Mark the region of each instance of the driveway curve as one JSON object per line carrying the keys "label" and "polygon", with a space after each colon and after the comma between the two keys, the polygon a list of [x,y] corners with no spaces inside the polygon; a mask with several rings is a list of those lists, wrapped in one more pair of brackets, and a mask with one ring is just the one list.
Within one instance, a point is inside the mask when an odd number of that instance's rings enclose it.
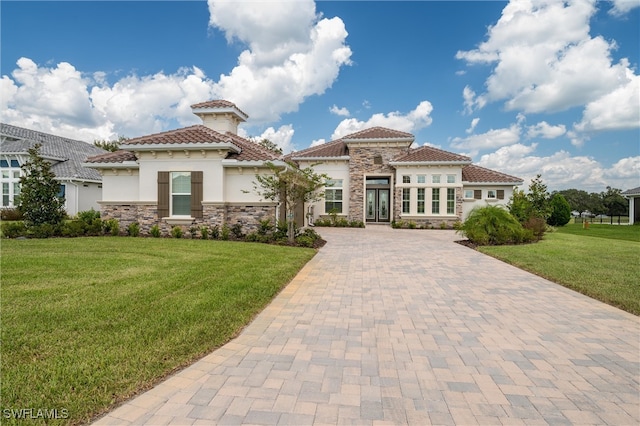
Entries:
{"label": "driveway curve", "polygon": [[97,425],[150,424],[275,424],[294,425],[317,424],[444,424],[516,424],[640,425],[640,318],[599,302],[455,243],[459,236],[451,231],[394,230],[383,226],[369,226],[365,229],[318,228],[327,243],[257,318],[236,339],[98,420]]}

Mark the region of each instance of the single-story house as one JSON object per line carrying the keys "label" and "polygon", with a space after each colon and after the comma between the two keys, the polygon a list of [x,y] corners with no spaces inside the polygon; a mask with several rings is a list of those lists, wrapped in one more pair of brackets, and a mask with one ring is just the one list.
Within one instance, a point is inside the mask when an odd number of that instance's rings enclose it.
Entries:
{"label": "single-story house", "polygon": [[156,224],[167,233],[172,226],[209,226],[241,223],[245,231],[255,229],[263,218],[283,218],[283,213],[277,203],[262,199],[252,191],[256,174],[271,174],[268,163],[284,166],[288,160],[329,176],[323,201],[302,207],[295,215],[299,225],[311,224],[315,219],[334,213],[347,219],[369,223],[388,223],[394,220],[406,220],[439,226],[442,222],[448,225],[463,219],[473,207],[487,203],[506,204],[515,187],[523,183],[522,179],[474,165],[469,157],[426,146],[413,149],[414,136],[410,133],[379,127],[364,130],[327,143],[283,156],[237,135],[238,125],[249,117],[233,103],[225,100],[215,100],[192,105],[193,113],[202,119],[202,124],[127,140],[121,144],[121,150],[88,158],[85,165],[100,171],[103,181],[102,216],[119,219],[124,226],[136,220],[144,233]]}
{"label": "single-story house", "polygon": [[640,221],[640,187],[635,187],[637,188],[630,189],[621,193],[624,196],[629,199],[629,224],[633,224]]}
{"label": "single-story house", "polygon": [[40,153],[41,157],[50,162],[52,171],[60,183],[60,193],[65,199],[65,207],[68,214],[73,216],[79,212],[92,209],[99,210],[98,202],[102,197],[102,177],[95,169],[87,168],[81,164],[89,157],[108,152],[87,142],[57,136],[7,124],[0,123],[0,180],[2,187],[2,208],[10,208],[15,206],[16,198],[20,192],[20,178],[23,173],[21,166],[29,159],[28,150],[32,148],[37,144],[41,144]]}

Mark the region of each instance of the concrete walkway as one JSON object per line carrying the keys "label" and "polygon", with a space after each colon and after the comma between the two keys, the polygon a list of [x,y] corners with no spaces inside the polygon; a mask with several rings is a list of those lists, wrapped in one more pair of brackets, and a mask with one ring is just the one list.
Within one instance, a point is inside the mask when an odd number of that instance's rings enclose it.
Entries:
{"label": "concrete walkway", "polygon": [[571,291],[452,242],[460,237],[451,231],[392,230],[388,227],[370,226],[366,229],[318,229],[328,242],[280,295],[233,341],[97,421],[98,425],[149,424],[275,424],[294,425],[317,424],[451,424],[516,425],[521,424],[640,425],[640,318]]}

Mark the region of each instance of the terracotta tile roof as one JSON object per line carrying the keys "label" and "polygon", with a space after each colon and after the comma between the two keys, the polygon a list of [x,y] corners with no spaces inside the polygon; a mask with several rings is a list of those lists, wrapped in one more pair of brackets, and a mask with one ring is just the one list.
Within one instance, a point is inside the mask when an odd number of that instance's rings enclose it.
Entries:
{"label": "terracotta tile roof", "polygon": [[354,140],[367,139],[403,139],[407,138],[414,139],[414,135],[410,133],[404,132],[382,127],[373,127],[356,132],[343,137],[342,139],[346,141]]}
{"label": "terracotta tile roof", "polygon": [[211,100],[191,105],[191,109],[216,109],[218,108],[223,109],[234,108],[242,114],[246,118],[248,118],[248,115],[237,107],[234,103],[226,100]]}
{"label": "terracotta tile roof", "polygon": [[341,139],[326,143],[288,154],[285,158],[329,158],[345,156],[349,156],[349,151],[347,145]]}
{"label": "terracotta tile roof", "polygon": [[462,170],[462,178],[463,182],[478,183],[508,183],[519,184],[523,183],[523,179],[475,165],[465,165]]}
{"label": "terracotta tile roof", "polygon": [[228,138],[224,135],[203,125],[192,126],[164,132],[144,136],[127,140],[120,145],[126,147],[138,145],[157,144],[177,144],[210,143],[221,143],[226,142]]}
{"label": "terracotta tile roof", "polygon": [[636,187],[625,191],[620,194],[622,195],[640,195],[640,187]]}
{"label": "terracotta tile roof", "polygon": [[133,152],[122,150],[116,151],[103,154],[87,158],[85,162],[88,163],[122,163],[126,161],[135,161],[138,159]]}
{"label": "terracotta tile roof", "polygon": [[235,159],[239,161],[272,161],[281,158],[281,154],[269,150],[256,143],[229,132],[224,135],[234,143],[242,149],[241,153],[229,153],[226,159]]}
{"label": "terracotta tile roof", "polygon": [[409,150],[407,154],[395,158],[392,162],[467,162],[471,163],[471,158],[465,156],[442,150],[429,146],[423,146],[418,148]]}
{"label": "terracotta tile roof", "polygon": [[120,145],[123,150],[89,158],[86,162],[95,163],[121,163],[124,161],[136,161],[136,156],[130,151],[135,151],[135,147],[140,145],[159,144],[190,144],[225,143],[230,142],[237,146],[241,149],[241,154],[230,152],[227,157],[229,159],[235,159],[239,161],[272,161],[280,158],[280,154],[268,150],[253,142],[238,136],[229,132],[223,134],[202,125],[196,125],[188,127],[127,140]]}

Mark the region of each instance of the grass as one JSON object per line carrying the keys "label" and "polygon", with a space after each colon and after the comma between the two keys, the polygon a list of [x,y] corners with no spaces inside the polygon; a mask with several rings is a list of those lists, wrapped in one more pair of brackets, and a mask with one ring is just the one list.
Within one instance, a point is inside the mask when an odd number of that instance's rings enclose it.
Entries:
{"label": "grass", "polygon": [[[1,292],[2,326],[1,333],[2,381],[1,385],[3,424],[25,424],[25,420],[7,419],[6,410],[28,408],[54,410],[68,418],[45,422],[51,424],[84,423],[143,390],[148,389],[170,373],[191,363],[234,337],[295,275],[314,254],[314,250],[261,244],[176,239],[112,238],[89,238],[33,240],[3,240],[1,260],[2,283]],[[46,423],[40,418],[35,423]]]}
{"label": "grass", "polygon": [[586,295],[640,316],[640,226],[619,226],[590,224],[589,229],[583,229],[581,224],[571,224],[546,234],[543,240],[535,244],[512,246],[484,246],[477,248],[482,252]]}

